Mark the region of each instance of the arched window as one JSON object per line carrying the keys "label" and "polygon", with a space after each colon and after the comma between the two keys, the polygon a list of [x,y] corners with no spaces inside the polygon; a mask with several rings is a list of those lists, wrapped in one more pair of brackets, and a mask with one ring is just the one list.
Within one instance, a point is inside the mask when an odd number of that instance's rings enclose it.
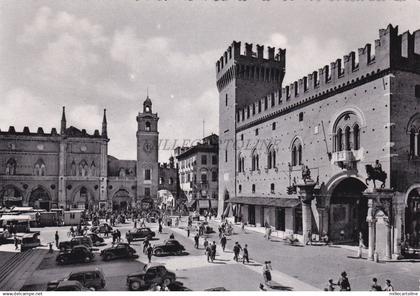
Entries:
{"label": "arched window", "polygon": [[345,150],[349,151],[352,149],[351,140],[351,136],[350,138],[351,134],[350,128],[348,125],[345,129]]}
{"label": "arched window", "polygon": [[159,179],[159,184],[162,185],[164,184],[164,179],[165,178],[161,177]]}
{"label": "arched window", "polygon": [[5,174],[8,175],[15,175],[16,173],[16,163],[15,159],[11,158],[7,161],[6,165],[6,169]]}
{"label": "arched window", "polygon": [[173,183],[173,179],[171,176],[169,179],[169,185],[172,185]]}
{"label": "arched window", "polygon": [[267,168],[270,169],[275,168],[276,166],[276,152],[273,146],[270,146],[268,150],[267,159]]}
{"label": "arched window", "polygon": [[359,150],[360,148],[360,131],[359,126],[357,123],[353,128],[353,140],[354,150]]}
{"label": "arched window", "polygon": [[96,166],[93,160],[90,167],[90,170],[89,175],[92,176],[96,176]]}
{"label": "arched window", "polygon": [[84,160],[82,160],[79,164],[79,168],[78,170],[79,176],[87,176],[88,172],[88,166],[86,161]]}
{"label": "arched window", "polygon": [[40,159],[35,163],[34,168],[34,175],[37,176],[45,176],[46,174],[46,167],[44,161],[41,159]]}
{"label": "arched window", "polygon": [[76,164],[74,160],[73,160],[71,164],[71,174],[72,176],[76,176],[77,174]]}
{"label": "arched window", "polygon": [[151,123],[147,121],[145,124],[145,129],[146,131],[150,131],[151,129]]}
{"label": "arched window", "polygon": [[302,152],[302,144],[300,140],[301,139],[296,138],[293,143],[291,148],[292,156],[291,162],[292,166],[302,165],[302,158],[303,157]]}
{"label": "arched window", "polygon": [[254,150],[252,153],[252,163],[251,168],[252,166],[252,171],[259,170],[259,157],[255,149]]}
{"label": "arched window", "polygon": [[343,133],[341,128],[339,128],[336,133],[336,151],[342,151],[343,149]]}

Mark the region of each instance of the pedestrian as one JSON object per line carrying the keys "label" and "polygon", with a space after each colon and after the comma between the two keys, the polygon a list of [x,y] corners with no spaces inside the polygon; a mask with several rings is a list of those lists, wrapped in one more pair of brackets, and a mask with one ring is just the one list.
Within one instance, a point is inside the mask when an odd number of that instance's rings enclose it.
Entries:
{"label": "pedestrian", "polygon": [[197,233],[194,237],[195,244],[195,248],[197,248],[198,250],[199,246],[199,234]]}
{"label": "pedestrian", "polygon": [[121,242],[121,233],[117,228],[117,234],[118,242]]}
{"label": "pedestrian", "polygon": [[242,220],[241,222],[241,229],[244,234],[245,232],[245,224]]}
{"label": "pedestrian", "polygon": [[205,253],[207,257],[207,262],[210,262],[211,254],[211,248],[207,243],[207,246],[205,248]]}
{"label": "pedestrian", "polygon": [[216,254],[216,250],[217,248],[216,243],[214,240],[213,243],[211,246],[211,261],[213,262],[215,260]]}
{"label": "pedestrian", "polygon": [[366,245],[364,243],[363,235],[361,231],[359,231],[359,247],[366,249]]}
{"label": "pedestrian", "polygon": [[116,231],[117,230],[113,231],[112,236],[112,244],[114,245],[116,241],[117,237],[117,235]]}
{"label": "pedestrian", "polygon": [[344,270],[341,274],[341,278],[338,280],[337,285],[340,286],[340,291],[351,291],[351,289],[349,281],[347,277],[347,274]]}
{"label": "pedestrian", "polygon": [[146,254],[147,250],[148,247],[150,243],[149,244],[149,239],[147,238],[145,238],[143,242],[143,253]]}
{"label": "pedestrian", "polygon": [[223,234],[221,239],[220,241],[222,248],[223,252],[225,252],[226,242],[227,244],[227,239],[225,235]]}
{"label": "pedestrian", "polygon": [[132,239],[132,235],[130,230],[129,229],[126,236],[127,238],[128,245],[130,245]]}
{"label": "pedestrian", "polygon": [[14,234],[14,240],[15,250],[18,250],[19,246],[18,248],[18,240],[16,234]]}
{"label": "pedestrian", "polygon": [[57,230],[55,233],[55,241],[57,249],[58,249],[59,243],[59,235]]}
{"label": "pedestrian", "polygon": [[271,281],[271,272],[272,268],[271,265],[271,261],[266,261],[264,262],[263,271],[263,277],[266,285],[269,285]]}
{"label": "pedestrian", "polygon": [[137,220],[134,220],[134,229],[138,228],[137,227]]}
{"label": "pedestrian", "polygon": [[74,229],[72,225],[70,228],[70,233],[71,237],[74,237]]}
{"label": "pedestrian", "polygon": [[158,232],[161,233],[162,233],[162,225],[163,224],[159,223]]}
{"label": "pedestrian", "polygon": [[307,246],[308,244],[312,246],[312,234],[311,230],[309,230],[307,231],[308,241],[306,243]]}
{"label": "pedestrian", "polygon": [[372,279],[372,283],[370,291],[382,291],[382,287],[377,283],[377,278],[375,277],[373,278]]}
{"label": "pedestrian", "polygon": [[233,259],[238,262],[239,258],[239,254],[241,249],[242,249],[238,242],[235,242],[235,244],[233,248],[234,256],[234,258]]}
{"label": "pedestrian", "polygon": [[153,254],[153,247],[151,245],[150,243],[147,249],[147,252],[148,262],[151,263],[151,259]]}
{"label": "pedestrian", "polygon": [[105,230],[104,234],[107,239],[109,236],[109,230],[107,226],[106,225],[104,232]]}
{"label": "pedestrian", "polygon": [[208,243],[207,238],[205,238],[203,244],[204,248],[206,249],[209,244],[209,241]]}
{"label": "pedestrian", "polygon": [[327,289],[326,287],[325,291],[334,291],[335,289],[334,285],[335,286],[338,285],[334,283],[333,280],[334,279],[329,279],[328,282]]}
{"label": "pedestrian", "polygon": [[243,254],[242,258],[243,260],[243,264],[245,264],[245,260],[249,265],[249,255],[247,247],[247,245],[246,243],[243,249]]}
{"label": "pedestrian", "polygon": [[169,239],[174,239],[174,234],[172,232],[171,235],[170,234]]}
{"label": "pedestrian", "polygon": [[388,278],[386,281],[386,285],[384,289],[384,291],[394,291],[394,289],[392,285],[390,280]]}
{"label": "pedestrian", "polygon": [[187,226],[187,237],[190,237],[190,226]]}

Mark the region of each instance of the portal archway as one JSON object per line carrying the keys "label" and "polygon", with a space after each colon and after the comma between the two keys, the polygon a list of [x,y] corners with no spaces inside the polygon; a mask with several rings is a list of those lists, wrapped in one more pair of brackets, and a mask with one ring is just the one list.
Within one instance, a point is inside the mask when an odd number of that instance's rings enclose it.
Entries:
{"label": "portal archway", "polygon": [[116,191],[112,198],[113,210],[117,211],[122,210],[126,210],[131,206],[131,202],[132,200],[128,191],[129,190],[123,189],[118,189],[120,190]]}
{"label": "portal archway", "polygon": [[363,196],[363,191],[367,188],[365,184],[356,178],[349,177],[341,180],[332,190],[329,206],[329,236],[332,241],[337,242],[358,242],[359,232],[362,233],[364,241],[368,242],[368,226],[366,220],[368,208],[368,199]]}
{"label": "portal archway", "polygon": [[86,209],[93,210],[95,203],[95,199],[94,195],[87,187],[83,186],[80,187],[74,191],[72,201],[72,206],[73,208],[82,209]]}
{"label": "portal archway", "polygon": [[416,248],[420,247],[420,187],[409,190],[406,202],[405,217],[405,226],[404,224],[406,242],[412,247]]}
{"label": "portal archway", "polygon": [[29,201],[28,202],[30,207],[32,207],[36,209],[43,209],[47,211],[49,211],[51,207],[51,197],[48,191],[44,188],[40,186],[36,188],[30,193]]}

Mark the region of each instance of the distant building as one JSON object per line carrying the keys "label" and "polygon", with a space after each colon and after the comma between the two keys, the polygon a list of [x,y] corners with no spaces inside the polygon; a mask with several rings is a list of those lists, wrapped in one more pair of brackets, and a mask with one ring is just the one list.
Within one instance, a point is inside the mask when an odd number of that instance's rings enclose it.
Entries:
{"label": "distant building", "polygon": [[58,207],[67,209],[74,208],[95,210],[101,208],[125,209],[131,207],[141,207],[146,208],[156,201],[159,190],[165,190],[177,198],[179,192],[177,168],[172,157],[169,164],[158,164],[158,117],[156,113],[152,113],[152,103],[149,97],[143,102],[143,112],[138,113],[137,120],[138,124],[137,137],[137,160],[120,160],[108,154],[108,143],[106,109],[103,117],[101,134],[97,129],[92,135],[87,133],[85,129],[80,130],[72,126],[68,127],[64,107],[63,108],[60,133],[54,128],[47,134],[42,128],[38,128],[36,132],[31,132],[27,126],[22,132],[17,132],[12,125],[8,131],[0,131],[0,206],[4,207],[17,206],[32,206],[36,208],[48,209]]}
{"label": "distant building", "polygon": [[202,142],[188,148],[182,147],[175,148],[175,154],[178,161],[179,169],[179,173],[180,187],[184,194],[188,200],[188,207],[202,212],[210,208],[217,209],[218,195],[218,135],[212,134],[202,139]]}

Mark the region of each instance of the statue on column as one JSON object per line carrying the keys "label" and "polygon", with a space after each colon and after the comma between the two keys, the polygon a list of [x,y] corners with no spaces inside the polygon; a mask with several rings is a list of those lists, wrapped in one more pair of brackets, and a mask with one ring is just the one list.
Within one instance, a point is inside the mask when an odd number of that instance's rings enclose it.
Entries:
{"label": "statue on column", "polygon": [[308,166],[304,165],[302,165],[302,181],[303,179],[304,183],[307,183],[307,181],[312,181],[311,176],[311,172]]}
{"label": "statue on column", "polygon": [[373,179],[373,183],[375,190],[376,188],[376,182],[374,181],[378,180],[382,182],[381,187],[382,188],[386,187],[385,186],[385,182],[387,178],[387,173],[382,170],[382,166],[378,159],[376,160],[374,165],[367,165],[365,166],[367,175],[369,177],[365,179],[366,185],[369,185],[368,181]]}

